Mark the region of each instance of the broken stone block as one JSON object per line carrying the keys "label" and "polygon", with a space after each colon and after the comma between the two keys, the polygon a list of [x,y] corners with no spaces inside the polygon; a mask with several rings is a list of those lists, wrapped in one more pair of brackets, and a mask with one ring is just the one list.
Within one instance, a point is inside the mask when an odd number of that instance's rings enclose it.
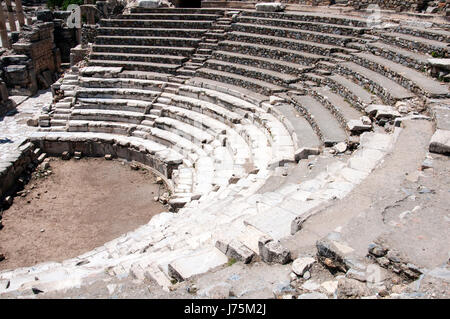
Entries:
{"label": "broken stone block", "polygon": [[387,251],[388,250],[384,248],[379,245],[373,243],[369,245],[369,253],[377,257],[382,257],[386,255]]}
{"label": "broken stone block", "polygon": [[36,12],[36,16],[37,20],[39,20],[45,22],[52,22],[54,18],[51,10],[46,9],[44,10],[37,10]]}
{"label": "broken stone block", "polygon": [[310,293],[306,293],[298,296],[297,299],[328,299],[328,298],[325,294],[317,292],[314,292]]}
{"label": "broken stone block", "polygon": [[329,294],[333,294],[336,292],[338,285],[338,281],[336,280],[332,280],[334,281],[326,281],[321,284],[321,288],[327,292]]}
{"label": "broken stone block", "polygon": [[357,280],[361,282],[366,282],[366,273],[352,268],[347,271],[346,276],[348,278]]}
{"label": "broken stone block", "polygon": [[233,240],[228,243],[218,240],[220,241],[217,241],[215,246],[223,253],[228,257],[231,258],[241,261],[245,263],[250,263],[254,255],[255,255],[254,252],[240,242],[236,240]]}
{"label": "broken stone block", "polygon": [[382,119],[387,120],[394,119],[401,116],[399,112],[397,111],[392,107],[388,105],[382,105],[372,104],[368,106],[367,106],[365,110],[368,115],[378,120]]}
{"label": "broken stone block", "polygon": [[27,125],[33,127],[37,127],[39,124],[39,119],[36,117],[34,117],[27,120]]}
{"label": "broken stone block", "polygon": [[449,130],[445,130],[437,129],[430,140],[429,149],[430,152],[442,154],[446,155],[450,155],[450,132]]}
{"label": "broken stone block", "polygon": [[370,292],[367,286],[363,283],[354,279],[344,278],[342,278],[338,280],[337,294],[338,298],[343,299],[354,298],[358,298],[369,295],[371,293]]}
{"label": "broken stone block", "polygon": [[163,5],[161,0],[140,0],[138,3],[138,7],[145,8],[158,8]]}
{"label": "broken stone block", "polygon": [[42,155],[41,153],[37,159],[37,162],[40,163],[42,163],[46,157],[47,155],[46,153],[42,153]]}
{"label": "broken stone block", "polygon": [[299,276],[303,276],[311,267],[315,262],[316,261],[314,258],[310,257],[301,257],[296,259],[295,259],[292,264],[292,271]]}
{"label": "broken stone block", "polygon": [[350,258],[354,250],[346,243],[341,241],[339,233],[332,232],[324,238],[320,239],[316,244],[317,251],[319,261],[329,268],[335,268],[345,272],[350,268],[352,264]]}
{"label": "broken stone block", "polygon": [[263,261],[267,263],[277,263],[284,264],[288,263],[291,259],[290,251],[283,247],[278,241],[274,241],[266,236],[264,236],[258,241],[259,251],[260,255]]}
{"label": "broken stone block", "polygon": [[273,105],[277,104],[278,103],[284,102],[284,99],[281,98],[277,96],[272,96],[274,95],[270,96],[269,101],[270,104]]}
{"label": "broken stone block", "polygon": [[364,124],[363,121],[359,120],[349,120],[347,124],[347,129],[352,132],[355,133],[364,131],[371,130],[372,126],[371,124]]}
{"label": "broken stone block", "polygon": [[281,3],[277,2],[268,2],[266,3],[257,3],[255,6],[256,11],[271,12],[277,12],[284,11],[285,7],[285,5]]}
{"label": "broken stone block", "polygon": [[317,148],[310,148],[305,147],[298,149],[295,153],[295,160],[298,161],[302,159],[306,159],[311,155],[316,155],[320,154],[320,150]]}
{"label": "broken stone block", "polygon": [[68,151],[64,151],[61,156],[62,160],[70,160],[71,156],[71,155]]}
{"label": "broken stone block", "polygon": [[337,144],[333,147],[337,153],[344,153],[347,149],[347,144],[345,142],[341,142]]}

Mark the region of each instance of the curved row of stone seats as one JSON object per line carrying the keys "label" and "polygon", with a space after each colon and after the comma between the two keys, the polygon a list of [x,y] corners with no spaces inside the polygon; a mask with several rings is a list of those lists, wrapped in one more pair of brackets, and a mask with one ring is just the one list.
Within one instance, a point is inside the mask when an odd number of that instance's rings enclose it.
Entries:
{"label": "curved row of stone seats", "polygon": [[399,46],[411,50],[421,52],[427,54],[433,54],[438,55],[442,57],[448,57],[448,50],[449,46],[448,42],[444,42],[432,40],[403,33],[391,32],[382,32],[380,35],[381,41],[388,43],[394,43]]}
{"label": "curved row of stone seats", "polygon": [[325,107],[320,102],[309,95],[299,95],[291,94],[291,99],[295,104],[295,105],[309,122],[325,146],[332,146],[335,144],[348,141],[348,137],[344,127],[343,129],[335,116]]}
{"label": "curved row of stone seats", "polygon": [[393,80],[405,88],[419,95],[424,95],[431,98],[441,98],[450,96],[450,92],[447,85],[429,77],[423,73],[394,62],[385,58],[369,53],[361,52],[359,53],[352,53],[352,60],[360,65],[385,76]]}
{"label": "curved row of stone seats", "polygon": [[365,131],[369,131],[372,129],[372,125],[368,123],[364,123],[360,120],[365,114],[365,112],[362,112],[354,107],[348,102],[340,95],[334,92],[327,86],[323,87],[314,87],[311,91],[311,95],[329,110],[333,113],[334,117],[338,120],[341,126],[346,129],[350,132],[354,134],[358,134]]}
{"label": "curved row of stone seats", "polygon": [[119,27],[115,26],[113,27],[102,27],[98,28],[98,35],[101,36],[107,35],[110,36],[126,36],[149,37],[162,37],[187,38],[200,38],[208,29],[198,29],[176,28],[148,28],[138,27],[140,28],[132,27]]}
{"label": "curved row of stone seats", "polygon": [[271,18],[250,16],[246,16],[244,12],[238,19],[239,22],[247,24],[259,24],[279,27],[288,28],[292,28],[312,31],[313,32],[319,32],[339,35],[350,36],[356,36],[361,34],[365,32],[367,28],[348,26],[349,25],[342,25],[326,23],[314,21],[315,22],[296,20],[287,20],[283,14],[278,18],[273,17]]}
{"label": "curved row of stone seats", "polygon": [[403,25],[401,25],[394,28],[394,32],[408,34],[414,36],[428,39],[432,40],[446,43],[450,43],[450,31],[439,28],[433,28],[433,25],[431,28],[425,27],[418,27]]}
{"label": "curved row of stone seats", "polygon": [[239,52],[239,54],[252,57],[256,57],[265,58],[269,56],[272,57],[278,56],[285,62],[294,63],[298,65],[304,65],[308,67],[321,60],[327,60],[329,57],[301,51],[281,48],[282,47],[275,47],[271,45],[264,45],[255,43],[236,41],[225,40],[218,43],[218,51],[213,52],[216,54],[224,54],[221,52],[226,52],[229,54],[235,52]]}
{"label": "curved row of stone seats", "polygon": [[[145,80],[129,78],[105,78],[79,77],[80,86],[98,87],[138,87],[147,89],[139,91],[131,91],[142,93],[134,96],[135,99],[140,97],[142,101],[136,100],[116,99],[119,96],[112,96],[114,99],[109,99],[104,94],[99,98],[79,98],[72,111],[73,115],[68,125],[69,131],[82,131],[105,132],[137,136],[146,139],[150,139],[172,147],[185,155],[188,162],[197,164],[197,171],[201,170],[202,165],[198,162],[199,158],[204,163],[211,150],[206,153],[201,149],[205,133],[194,127],[180,122],[171,124],[177,124],[177,128],[174,132],[163,126],[166,130],[158,129],[158,116],[144,114],[148,110],[153,111],[151,102],[143,101],[147,99],[154,100],[156,90],[160,90],[167,83],[155,80]],[[175,183],[175,194],[178,198],[177,204],[180,205],[180,192],[186,196],[186,201],[190,200],[191,196],[186,194],[188,190],[200,195],[211,189],[201,182],[203,193],[199,189],[197,182],[192,190],[192,181],[188,184],[184,178],[182,186]],[[102,114],[111,112],[109,120],[121,122],[129,122],[119,116],[128,114],[128,104],[134,108],[139,107],[141,113],[137,113],[141,118],[142,122],[136,122],[132,124],[105,122]],[[229,176],[222,176],[222,183],[230,178],[233,173],[240,177],[240,172],[230,170]],[[84,115],[89,114],[91,121],[78,121],[80,113]],[[227,155],[222,152],[221,156],[222,160]],[[110,109],[122,109],[116,112]],[[196,140],[200,145],[191,142]],[[219,170],[215,169],[218,173],[224,175]],[[119,104],[112,107],[116,102]],[[122,91],[126,94],[130,92]],[[209,171],[206,175],[211,174]],[[115,115],[119,115],[116,119]]]}
{"label": "curved row of stone seats", "polygon": [[232,29],[237,32],[261,34],[278,37],[285,38],[301,39],[307,41],[339,46],[345,46],[345,44],[350,42],[354,40],[353,37],[312,31],[300,29],[282,27],[269,25],[255,24],[243,23],[237,22],[232,25]]}
{"label": "curved row of stone seats", "polygon": [[428,60],[431,56],[422,53],[416,52],[393,45],[382,42],[376,41],[378,42],[370,42],[366,44],[366,49],[371,52],[375,54],[386,58],[394,62],[399,63],[422,72],[426,71],[428,66]]}
{"label": "curved row of stone seats", "polygon": [[206,79],[210,79],[215,81],[243,87],[261,94],[270,95],[277,92],[284,91],[284,87],[266,82],[264,81],[240,75],[208,68],[199,68],[195,73],[196,77],[201,77]]}
{"label": "curved row of stone seats", "polygon": [[[308,157],[308,155],[318,154],[322,143],[310,125],[296,109],[291,105],[287,103],[279,103],[275,105],[270,104],[267,97],[245,88],[225,83],[203,78],[194,77],[188,82],[199,88],[205,88],[212,92],[220,92],[232,97],[236,97],[240,100],[245,100],[255,105],[260,105],[262,109],[276,117],[280,123],[282,123],[290,136],[292,140],[295,153],[295,159],[297,160]],[[220,103],[220,100],[214,100],[214,103]],[[228,105],[232,107],[233,104]],[[245,110],[243,115],[245,116]]]}
{"label": "curved row of stone seats", "polygon": [[[212,55],[212,60],[208,60],[207,66],[212,66],[210,65],[219,62],[237,63],[242,64],[248,67],[248,71],[253,77],[252,68],[260,68],[272,71],[273,75],[267,79],[270,80],[274,80],[282,84],[288,84],[299,79],[298,78],[299,74],[312,70],[312,66],[306,66],[287,61],[270,58],[259,56],[250,56],[247,54],[216,50]],[[228,64],[226,63],[223,65],[218,64],[222,71],[226,69]],[[276,73],[275,72],[293,76],[284,78],[283,76]],[[261,76],[260,73],[255,70],[255,77]],[[234,65],[231,65],[227,67],[231,67]],[[271,76],[271,73],[267,74]]]}
{"label": "curved row of stone seats", "polygon": [[172,16],[168,19],[136,19],[124,18],[123,16],[119,16],[119,18],[107,19],[102,19],[100,22],[100,26],[106,28],[154,28],[158,29],[165,28],[168,30],[177,29],[181,29],[185,28],[189,30],[195,30],[200,29],[204,30],[210,28],[212,24],[216,17],[215,16],[209,19],[200,14],[200,18],[204,18],[202,20],[176,19]]}
{"label": "curved row of stone seats", "polygon": [[334,45],[325,44],[311,41],[308,41],[300,39],[279,37],[271,35],[251,33],[242,32],[238,31],[232,31],[227,34],[226,40],[238,42],[243,42],[255,44],[259,44],[293,50],[316,54],[319,55],[328,56],[336,52],[343,52],[347,51],[345,48]]}
{"label": "curved row of stone seats", "polygon": [[130,14],[170,14],[170,16],[175,15],[205,15],[203,14],[210,15],[223,16],[224,9],[220,8],[151,8],[135,7],[131,7],[130,10]]}
{"label": "curved row of stone seats", "polygon": [[377,72],[350,61],[352,60],[349,56],[349,62],[345,62],[345,61],[332,64],[326,63],[319,63],[320,66],[326,69],[351,78],[358,84],[379,98],[386,103],[395,103],[397,101],[415,97],[415,94],[410,91],[391,79]]}
{"label": "curved row of stone seats", "polygon": [[195,52],[195,47],[186,47],[154,46],[128,45],[120,45],[122,46],[115,45],[111,45],[93,44],[92,48],[93,54],[97,54],[102,53],[106,54],[115,53],[137,54],[160,55],[180,56],[187,57],[191,55]]}
{"label": "curved row of stone seats", "polygon": [[241,10],[243,16],[249,16],[265,18],[281,19],[287,20],[300,21],[322,23],[345,26],[350,26],[360,28],[367,28],[367,20],[356,17],[350,16],[313,12],[264,12],[252,10]]}
{"label": "curved row of stone seats", "polygon": [[[209,69],[211,69],[243,76],[256,79],[261,81],[270,83],[281,86],[285,86],[298,81],[299,80],[299,76],[292,75],[277,71],[273,71],[270,69],[266,69],[260,66],[256,67],[246,64],[246,60],[235,59],[240,63],[235,63],[221,60],[213,59],[208,59],[204,66]],[[253,59],[252,60],[253,63],[258,63],[262,64],[268,61],[264,61]],[[220,58],[216,53],[213,57]],[[270,68],[270,65],[276,65],[273,62],[269,64],[269,68]],[[282,68],[281,63],[279,64]]]}
{"label": "curved row of stone seats", "polygon": [[[118,133],[152,139],[166,145],[170,145],[183,154],[192,163],[211,154],[203,143],[205,134],[194,126],[162,117],[166,108],[161,102],[170,103],[174,100],[176,104],[204,113],[216,116],[219,123],[228,121],[228,124],[235,124],[241,121],[246,122],[236,128],[253,146],[253,158],[239,156],[243,149],[248,148],[245,141],[238,134],[228,136],[226,145],[235,158],[234,170],[226,176],[215,168],[223,176],[215,176],[216,180],[221,178],[223,185],[233,175],[235,179],[244,176],[245,170],[236,170],[236,165],[251,164],[253,159],[258,170],[270,164],[271,154],[280,163],[286,160],[293,161],[293,149],[287,133],[280,135],[280,124],[276,125],[277,121],[269,115],[257,117],[259,126],[266,127],[264,133],[244,118],[245,114],[254,114],[256,109],[254,105],[248,102],[210,90],[184,86],[178,95],[167,93],[158,94],[156,99],[152,99],[165,87],[164,82],[155,80],[144,80],[129,78],[104,78],[80,76],[79,79],[81,96],[75,104],[72,112],[74,116],[70,119],[68,129],[72,131],[86,131]],[[128,113],[142,117],[154,116],[151,121],[147,120],[140,123],[121,119],[120,115],[129,115]],[[137,112],[130,112],[127,108],[129,104],[136,110],[144,111],[150,109],[151,115]],[[123,86],[146,88],[142,89],[120,90]],[[126,100],[127,94],[132,94],[133,100],[128,104]],[[202,121],[210,123],[212,119],[205,114]],[[111,111],[110,107],[117,101],[120,105],[113,108],[119,111]],[[95,86],[106,86],[112,88],[104,89],[96,89]],[[167,124],[167,119],[173,126],[161,125],[163,123]],[[200,98],[204,101],[197,101],[194,97]],[[272,144],[272,151],[266,146]],[[237,110],[240,116],[233,115]],[[183,94],[192,95],[184,98]],[[133,122],[128,125],[122,122]],[[89,90],[85,90],[84,86],[88,86]],[[112,87],[117,87],[114,93]],[[138,98],[143,100],[138,104]],[[242,143],[236,143],[240,138]],[[153,100],[152,104],[146,100]],[[87,74],[83,69],[82,74]],[[85,117],[83,121],[80,115]],[[97,119],[95,114],[100,115]],[[172,133],[163,132],[167,130]],[[110,123],[115,121],[119,123]],[[272,135],[268,133],[269,129]]]}

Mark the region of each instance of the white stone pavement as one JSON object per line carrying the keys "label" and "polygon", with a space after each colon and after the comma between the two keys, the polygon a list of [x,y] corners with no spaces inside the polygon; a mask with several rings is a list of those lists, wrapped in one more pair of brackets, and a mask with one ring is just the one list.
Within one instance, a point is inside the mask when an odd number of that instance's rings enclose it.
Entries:
{"label": "white stone pavement", "polygon": [[51,90],[47,90],[41,91],[36,95],[28,98],[24,97],[9,97],[18,103],[17,113],[11,116],[0,117],[0,162],[17,150],[18,146],[28,137],[30,133],[37,130],[37,127],[31,127],[26,124],[27,119],[31,118],[34,113],[39,113],[43,105],[52,102],[52,95]]}

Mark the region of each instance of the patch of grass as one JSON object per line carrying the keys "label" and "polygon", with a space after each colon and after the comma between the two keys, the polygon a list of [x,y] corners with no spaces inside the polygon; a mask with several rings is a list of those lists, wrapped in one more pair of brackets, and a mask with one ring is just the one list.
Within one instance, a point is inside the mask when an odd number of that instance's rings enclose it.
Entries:
{"label": "patch of grass", "polygon": [[442,58],[442,55],[435,51],[432,51],[431,54],[432,57],[435,58]]}
{"label": "patch of grass", "polygon": [[228,261],[227,266],[231,266],[237,262],[238,261],[234,258],[230,258]]}

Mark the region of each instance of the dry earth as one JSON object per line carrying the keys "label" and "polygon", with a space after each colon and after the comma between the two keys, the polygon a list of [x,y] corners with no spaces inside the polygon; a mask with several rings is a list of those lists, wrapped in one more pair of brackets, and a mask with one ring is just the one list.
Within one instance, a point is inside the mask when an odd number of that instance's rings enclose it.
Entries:
{"label": "dry earth", "polygon": [[168,209],[152,198],[165,192],[164,186],[155,183],[156,175],[147,169],[132,170],[129,165],[119,161],[107,161],[103,159],[87,159],[64,161],[52,157],[50,164],[52,173],[47,176],[37,177],[35,173],[31,180],[26,186],[22,196],[17,196],[12,206],[3,213],[2,222],[4,226],[0,231],[0,250],[7,258],[0,262],[0,270],[34,265],[39,262],[60,261],[71,258],[93,249],[149,221],[154,215]]}

